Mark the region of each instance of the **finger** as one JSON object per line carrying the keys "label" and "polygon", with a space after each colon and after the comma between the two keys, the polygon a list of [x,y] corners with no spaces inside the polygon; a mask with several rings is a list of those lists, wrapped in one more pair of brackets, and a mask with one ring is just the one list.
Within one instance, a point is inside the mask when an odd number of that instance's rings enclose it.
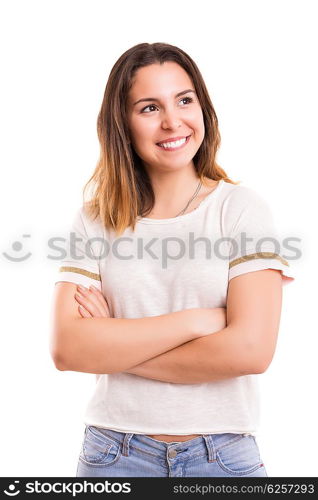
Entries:
{"label": "finger", "polygon": [[104,312],[99,302],[96,297],[93,293],[86,289],[84,290],[86,291],[81,290],[81,292],[76,292],[75,297],[81,305],[82,305],[95,317],[102,317],[104,316]]}
{"label": "finger", "polygon": [[74,297],[77,302],[83,307],[94,317],[100,317],[102,316],[99,310],[96,306],[88,297],[84,297],[84,296],[78,293],[75,293]]}
{"label": "finger", "polygon": [[96,297],[94,297],[93,293],[89,291],[87,291],[83,294],[78,292],[75,294],[75,298],[80,305],[85,308],[85,310],[89,312],[91,318],[92,317],[108,317],[111,315],[106,311],[104,311],[97,301]]}
{"label": "finger", "polygon": [[84,318],[92,317],[92,316],[83,306],[79,305],[78,308],[80,315]]}
{"label": "finger", "polygon": [[95,286],[90,286],[89,290],[95,295],[98,300],[104,311],[109,313],[109,307],[107,301],[101,291],[94,287]]}
{"label": "finger", "polygon": [[96,306],[101,316],[110,316],[110,314],[107,302],[104,297],[102,293],[97,289],[92,286],[88,289],[85,288],[85,292],[80,289],[79,288],[80,293],[83,293],[83,295],[92,301]]}

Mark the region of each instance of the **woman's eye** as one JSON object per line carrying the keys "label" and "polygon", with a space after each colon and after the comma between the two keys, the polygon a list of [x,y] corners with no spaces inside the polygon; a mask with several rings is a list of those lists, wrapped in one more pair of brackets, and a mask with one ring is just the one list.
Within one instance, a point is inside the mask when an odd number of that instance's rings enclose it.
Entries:
{"label": "woman's eye", "polygon": [[186,101],[185,104],[188,104],[192,102],[194,100],[190,97],[184,97],[186,98],[182,98],[181,101]]}
{"label": "woman's eye", "polygon": [[[155,105],[149,105],[145,107],[141,110],[141,113],[148,113],[153,111],[157,108],[156,107]],[[178,102],[182,102],[183,100],[183,104],[188,104],[194,101],[193,100],[191,97],[184,97]]]}
{"label": "woman's eye", "polygon": [[[155,105],[149,105],[147,106],[141,110],[142,114],[144,112],[150,112],[148,111],[144,111],[151,108],[155,108]],[[154,110],[149,110],[152,111]]]}

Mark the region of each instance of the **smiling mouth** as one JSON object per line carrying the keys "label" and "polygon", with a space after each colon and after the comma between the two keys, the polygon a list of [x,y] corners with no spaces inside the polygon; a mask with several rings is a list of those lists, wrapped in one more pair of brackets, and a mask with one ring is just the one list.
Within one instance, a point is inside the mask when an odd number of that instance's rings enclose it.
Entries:
{"label": "smiling mouth", "polygon": [[162,149],[166,151],[173,151],[178,150],[185,146],[188,143],[191,136],[190,134],[189,136],[179,139],[175,141],[163,142],[155,144]]}

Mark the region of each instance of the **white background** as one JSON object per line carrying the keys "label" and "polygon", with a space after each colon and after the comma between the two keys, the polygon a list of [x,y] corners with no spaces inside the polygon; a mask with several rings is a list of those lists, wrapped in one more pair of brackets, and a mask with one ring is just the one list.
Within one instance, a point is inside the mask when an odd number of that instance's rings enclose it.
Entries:
{"label": "white background", "polygon": [[[317,31],[316,2],[307,0],[173,1],[148,2],[132,1],[1,1],[0,23],[1,67],[1,248],[0,260],[1,280],[1,439],[0,476],[75,476],[84,431],[83,414],[95,384],[95,375],[73,372],[58,372],[49,354],[50,309],[58,262],[48,258],[48,239],[66,232],[71,217],[82,201],[82,189],[95,167],[99,151],[96,129],[96,120],[110,68],[124,51],[140,42],[165,42],[179,46],[196,61],[206,82],[218,116],[222,141],[217,160],[230,177],[254,189],[271,203],[277,226],[282,235],[301,238],[302,259],[290,262],[297,278],[285,287],[279,339],[274,360],[267,371],[259,376],[262,392],[262,416],[258,442],[269,476],[317,476],[317,323],[316,319],[317,185]],[[21,262],[12,262],[3,253],[19,258],[31,251],[32,256]],[[11,246],[17,241],[24,244],[20,251]]]}

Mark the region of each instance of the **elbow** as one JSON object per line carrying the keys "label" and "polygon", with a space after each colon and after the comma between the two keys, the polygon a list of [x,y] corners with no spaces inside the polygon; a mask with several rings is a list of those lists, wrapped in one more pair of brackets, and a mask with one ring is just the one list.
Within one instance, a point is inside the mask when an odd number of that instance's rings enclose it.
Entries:
{"label": "elbow", "polygon": [[72,371],[73,359],[77,360],[78,356],[77,349],[78,343],[74,342],[70,336],[68,331],[56,328],[56,329],[51,331],[50,343],[49,348],[50,354],[56,369],[60,371]]}
{"label": "elbow", "polygon": [[250,370],[249,368],[248,374],[261,374],[265,372],[268,368],[270,363],[265,363],[264,361],[260,360],[258,362],[254,361],[253,365],[250,365]]}
{"label": "elbow", "polygon": [[57,370],[62,371],[66,371],[67,369],[63,363],[59,362],[56,362],[54,363]]}
{"label": "elbow", "polygon": [[252,358],[249,363],[250,370],[250,374],[261,374],[265,372],[269,367],[273,358],[273,353],[267,353],[263,351],[262,352],[256,353]]}
{"label": "elbow", "polygon": [[60,351],[51,351],[51,357],[53,360],[56,369],[60,371],[72,371],[85,373],[100,374],[108,374],[115,373],[121,371],[115,366],[111,366],[106,368],[105,366],[98,366],[97,362],[95,363],[91,358],[87,357],[83,358],[75,352],[67,357]]}
{"label": "elbow", "polygon": [[269,367],[271,363],[273,356],[273,355],[269,357],[263,357],[260,359],[259,359],[256,367],[258,375],[259,374],[264,373]]}
{"label": "elbow", "polygon": [[66,369],[65,356],[62,351],[56,339],[56,337],[52,336],[51,337],[49,348],[49,352],[52,359],[56,369],[60,371],[65,371]]}
{"label": "elbow", "polygon": [[242,361],[242,373],[247,374],[261,374],[265,372],[269,367],[272,361],[274,354],[274,349],[267,345],[265,346],[259,342],[258,344],[253,341],[253,342],[246,343],[241,357]]}
{"label": "elbow", "polygon": [[61,338],[64,338],[63,337],[60,332],[55,329],[51,329],[49,343],[49,352],[51,359],[52,359],[56,369],[60,371],[62,371],[66,370],[65,365],[65,356],[64,356],[61,344]]}
{"label": "elbow", "polygon": [[65,364],[61,357],[61,356],[57,355],[59,354],[53,353],[51,351],[51,358],[53,359],[53,363],[54,363],[56,369],[60,371],[65,371],[66,369]]}

